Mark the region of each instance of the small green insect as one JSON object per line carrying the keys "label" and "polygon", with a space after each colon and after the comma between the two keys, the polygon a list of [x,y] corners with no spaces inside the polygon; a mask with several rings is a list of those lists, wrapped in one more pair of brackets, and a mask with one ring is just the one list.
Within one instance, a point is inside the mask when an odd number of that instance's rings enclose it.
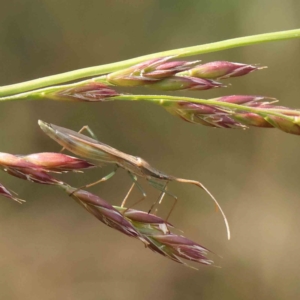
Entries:
{"label": "small green insect", "polygon": [[137,181],[137,176],[144,178],[154,187],[162,192],[161,196],[159,198],[151,207],[150,212],[156,203],[161,203],[164,196],[167,194],[174,198],[175,202],[167,218],[167,220],[175,206],[178,198],[166,190],[168,183],[172,181],[193,184],[203,189],[211,198],[215,203],[222,215],[226,226],[228,238],[230,240],[230,232],[227,219],[221,207],[217,201],[204,185],[197,181],[174,177],[166,174],[152,167],[148,162],[141,158],[127,154],[87,136],[80,133],[83,129],[87,129],[92,134],[89,128],[86,126],[79,132],[77,132],[38,120],[39,125],[44,132],[58,143],[71,152],[77,155],[106,164],[115,164],[115,169],[110,173],[96,182],[85,186],[88,187],[107,180],[111,178],[116,172],[119,167],[126,169],[134,182],[122,203],[123,207],[127,199],[134,186],[136,185],[142,193],[143,197],[139,202],[143,200],[146,196],[145,192],[141,188]]}

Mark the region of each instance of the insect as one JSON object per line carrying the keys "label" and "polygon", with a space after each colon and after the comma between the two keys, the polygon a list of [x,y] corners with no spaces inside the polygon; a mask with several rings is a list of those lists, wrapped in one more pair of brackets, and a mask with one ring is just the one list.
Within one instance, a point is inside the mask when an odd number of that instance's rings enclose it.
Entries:
{"label": "insect", "polygon": [[84,187],[88,187],[107,180],[111,178],[116,172],[119,167],[126,169],[134,182],[122,203],[122,208],[134,186],[137,186],[144,196],[137,203],[143,200],[147,196],[137,182],[137,177],[145,178],[151,185],[162,192],[158,200],[154,203],[149,211],[149,213],[156,203],[161,203],[166,193],[175,199],[172,209],[174,208],[177,201],[177,197],[167,191],[167,187],[168,183],[173,181],[178,182],[192,184],[202,188],[211,198],[215,203],[222,215],[226,226],[228,238],[230,240],[230,232],[227,219],[221,207],[217,201],[204,185],[197,181],[170,176],[151,166],[148,162],[141,158],[127,154],[118,150],[99,141],[74,131],[38,120],[38,123],[42,130],[50,137],[66,149],[77,155],[106,164],[114,164],[115,166],[113,171],[99,180]]}

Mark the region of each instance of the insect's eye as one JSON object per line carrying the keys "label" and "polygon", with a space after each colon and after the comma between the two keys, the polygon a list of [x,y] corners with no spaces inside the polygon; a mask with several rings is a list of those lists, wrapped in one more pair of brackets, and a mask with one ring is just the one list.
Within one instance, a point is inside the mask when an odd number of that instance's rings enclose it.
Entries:
{"label": "insect's eye", "polygon": [[144,163],[143,162],[142,158],[138,157],[136,157],[136,162],[138,166],[140,166]]}

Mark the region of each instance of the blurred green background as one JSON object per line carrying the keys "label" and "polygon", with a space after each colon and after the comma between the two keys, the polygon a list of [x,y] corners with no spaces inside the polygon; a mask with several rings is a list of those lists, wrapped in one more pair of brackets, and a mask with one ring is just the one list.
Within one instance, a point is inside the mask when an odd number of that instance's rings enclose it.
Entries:
{"label": "blurred green background", "polygon": [[[216,262],[223,268],[200,267],[200,271],[193,271],[149,251],[139,242],[129,238],[103,225],[60,191],[48,186],[36,185],[1,174],[0,182],[19,193],[28,202],[21,206],[1,197],[0,223],[0,299],[69,299],[75,300],[172,299],[300,299],[300,243],[299,239],[300,185],[299,137],[268,129],[253,129],[246,131],[207,128],[183,122],[150,103],[74,103],[42,101],[1,103],[0,118],[1,151],[12,153],[28,153],[59,150],[59,146],[42,133],[37,124],[39,119],[76,130],[87,124],[94,129],[100,140],[125,152],[143,157],[156,167],[176,176],[203,181],[219,200],[228,217],[232,232],[232,240],[227,242],[223,221],[206,194],[193,186],[174,184],[169,188],[181,199],[169,221],[184,231],[185,235],[224,257]],[[291,29],[299,27],[300,4],[298,0],[255,0],[249,1],[219,0],[125,1],[1,0],[0,21],[0,86],[67,71],[121,60],[150,53],[254,34]],[[272,96],[280,99],[282,105],[300,108],[300,40],[293,40],[230,50],[196,57],[204,61],[225,60],[266,65],[268,69],[232,80],[232,87],[221,90],[196,92],[191,95],[204,98],[235,94],[248,94]],[[130,185],[130,178],[122,170],[115,178],[91,189],[111,203],[119,204]],[[85,174],[63,176],[69,182],[78,186],[107,174],[112,168],[108,166]],[[147,209],[158,193],[143,182],[149,197],[139,208]],[[162,216],[166,216],[172,200],[165,199],[160,211]],[[131,199],[132,203],[140,197],[136,190]],[[149,90],[139,89],[140,94]]]}

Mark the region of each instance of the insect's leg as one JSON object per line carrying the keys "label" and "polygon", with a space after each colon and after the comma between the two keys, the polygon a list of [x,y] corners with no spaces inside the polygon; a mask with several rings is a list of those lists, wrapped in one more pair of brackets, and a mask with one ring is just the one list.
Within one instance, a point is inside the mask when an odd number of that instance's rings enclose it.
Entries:
{"label": "insect's leg", "polygon": [[97,185],[97,184],[108,180],[114,176],[117,170],[117,166],[113,171],[99,180],[95,182],[85,185],[85,188],[88,188],[92,186]]}
{"label": "insect's leg", "polygon": [[169,182],[165,182],[167,183],[164,185],[162,185],[157,182],[150,180],[147,181],[155,188],[161,191],[162,193],[158,199],[153,203],[148,213],[150,213],[157,203],[160,204],[161,204],[163,199],[165,195],[166,194],[170,196],[174,199],[174,204],[173,204],[169,213],[166,219],[166,221],[167,221],[174,209],[176,205],[178,200],[177,196],[176,196],[168,191],[167,190],[167,186]]}
{"label": "insect's leg", "polygon": [[[126,201],[128,197],[128,195],[132,190],[134,186],[136,186],[142,194],[142,198],[140,199],[132,205],[125,210],[124,213],[129,209],[133,207],[145,199],[147,195],[146,194],[143,189],[140,185],[137,180],[137,177],[130,172],[128,172],[130,176],[133,181],[133,184],[130,189],[126,196]],[[123,200],[122,204],[125,205],[124,200]]]}
{"label": "insect's leg", "polygon": [[136,184],[136,182],[133,182],[133,183],[130,188],[123,200],[121,204],[121,207],[124,207],[129,196],[133,189]]}
{"label": "insect's leg", "polygon": [[[78,132],[78,133],[82,133],[85,129],[90,135],[90,136],[96,140],[98,140],[97,136],[95,135],[93,131],[92,131],[88,125],[86,125],[82,127]],[[65,149],[65,147],[63,147],[60,151],[61,154]]]}
{"label": "insect's leg", "polygon": [[178,199],[176,196],[173,198],[174,200],[173,204],[167,216],[165,221],[167,222],[173,211],[177,204]]}
{"label": "insect's leg", "polygon": [[160,204],[162,201],[166,193],[166,190],[168,182],[167,181],[165,185],[162,185],[156,182],[149,180],[149,183],[154,187],[157,189],[161,190],[162,192],[158,199],[152,203],[152,204],[148,212],[149,214],[151,213],[153,209],[156,205],[158,203]]}
{"label": "insect's leg", "polygon": [[71,195],[78,191],[79,190],[86,188],[88,188],[97,184],[108,180],[114,176],[118,168],[118,166],[116,166],[114,170],[112,172],[105,176],[95,182],[82,186],[73,191],[70,195]]}
{"label": "insect's leg", "polygon": [[153,203],[149,211],[149,213],[151,212],[154,207],[157,203],[161,204],[163,199],[165,195],[166,194],[177,200],[177,196],[176,196],[168,191],[167,190],[167,186],[169,182],[167,181],[164,185],[159,183],[160,182],[154,181],[150,179],[150,180],[147,181],[155,188],[161,191],[162,193],[158,199]]}
{"label": "insect's leg", "polygon": [[86,125],[82,127],[78,132],[79,133],[81,133],[85,130],[88,132],[93,139],[98,140],[97,136],[95,134],[90,128],[88,125]]}

